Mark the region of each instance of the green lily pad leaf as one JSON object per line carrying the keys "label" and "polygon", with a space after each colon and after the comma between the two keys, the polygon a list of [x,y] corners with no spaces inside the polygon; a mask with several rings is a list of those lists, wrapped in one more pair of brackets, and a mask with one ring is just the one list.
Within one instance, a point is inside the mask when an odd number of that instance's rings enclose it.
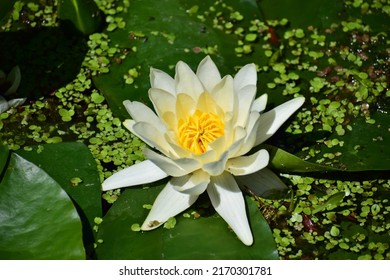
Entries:
{"label": "green lily pad leaf", "polygon": [[[189,210],[176,216],[176,223],[174,227],[169,229],[162,227],[149,232],[139,231],[139,226],[145,219],[149,211],[145,205],[151,205],[163,186],[153,187],[145,189],[139,188],[127,189],[118,199],[103,219],[103,223],[99,227],[99,238],[103,242],[96,248],[98,259],[277,259],[278,255],[272,233],[266,221],[259,211],[256,203],[251,198],[246,197],[248,214],[255,243],[250,247],[245,246],[228,227],[225,221],[215,213],[213,209],[199,210],[200,215],[199,219]],[[202,205],[202,198],[209,199],[201,196],[196,203],[195,207]]]}
{"label": "green lily pad leaf", "polygon": [[93,0],[71,0],[73,1],[65,0],[59,0],[58,3],[58,15],[61,20],[66,20],[70,21],[77,30],[86,35],[94,33],[99,31],[102,25],[102,14]]}
{"label": "green lily pad leaf", "polygon": [[7,146],[0,144],[0,175],[1,175],[7,163],[8,158],[9,154],[9,150]]}
{"label": "green lily pad leaf", "polygon": [[390,154],[390,144],[389,146],[390,137],[388,129],[388,125],[390,122],[390,115],[384,113],[376,112],[371,115],[371,119],[376,121],[374,124],[367,123],[364,118],[359,118],[355,119],[352,125],[352,130],[347,132],[342,139],[344,143],[343,147],[338,148],[336,147],[327,149],[326,147],[323,147],[322,154],[327,153],[331,153],[335,154],[340,151],[341,155],[337,157],[341,166],[350,171],[373,170],[390,170],[390,156],[386,156]]}
{"label": "green lily pad leaf", "polygon": [[10,12],[13,6],[16,1],[17,0],[3,0],[1,1],[0,2],[0,21]]}
{"label": "green lily pad leaf", "polygon": [[[205,16],[211,8],[221,10],[226,22],[234,22],[237,29],[244,22],[249,23],[260,16],[256,1],[246,1],[245,5],[236,1],[228,1],[226,7],[217,3],[218,7],[211,7],[214,3],[205,1],[198,1],[195,6],[193,1],[164,0],[158,1],[151,1],[147,6],[143,0],[133,0],[129,11],[121,15],[126,20],[126,24],[121,28],[106,31],[112,45],[124,50],[127,55],[123,57],[115,57],[110,64],[108,72],[94,77],[94,83],[104,94],[115,115],[123,119],[130,117],[122,104],[124,100],[136,100],[151,105],[148,96],[148,91],[150,87],[149,74],[151,67],[163,70],[173,76],[174,67],[179,60],[185,61],[195,70],[200,61],[207,55],[211,55],[223,74],[232,74],[236,72],[235,67],[244,65],[248,63],[266,61],[266,57],[260,52],[253,51],[254,57],[245,56],[239,57],[235,54],[239,38],[229,27],[225,32],[216,27],[212,16]],[[255,42],[248,42],[248,48],[261,48],[259,44]]]}
{"label": "green lily pad leaf", "polygon": [[20,150],[17,153],[40,167],[59,183],[59,184],[68,194],[72,199],[75,205],[83,223],[83,236],[87,252],[90,253],[93,249],[94,238],[93,235],[94,217],[102,217],[101,194],[101,186],[95,161],[89,150],[84,144],[76,142],[66,142],[62,143],[33,146],[31,151]]}
{"label": "green lily pad leaf", "polygon": [[267,149],[270,154],[270,167],[277,170],[281,172],[316,172],[323,171],[321,172],[332,171],[341,171],[341,170],[329,166],[325,166],[307,161],[303,160],[296,156],[281,149],[274,146],[264,144],[260,146]]}
{"label": "green lily pad leaf", "polygon": [[85,255],[82,238],[81,222],[72,202],[68,196],[62,189],[59,184],[40,168],[16,154],[12,154],[8,167],[0,184],[0,259],[84,259]]}
{"label": "green lily pad leaf", "polygon": [[326,1],[318,0],[311,1],[299,0],[295,1],[283,0],[273,1],[275,0],[263,0],[258,2],[263,14],[266,19],[280,19],[287,18],[293,27],[306,27],[310,25],[318,27],[329,26],[327,25],[338,19],[343,8],[343,3],[337,0],[330,0]]}

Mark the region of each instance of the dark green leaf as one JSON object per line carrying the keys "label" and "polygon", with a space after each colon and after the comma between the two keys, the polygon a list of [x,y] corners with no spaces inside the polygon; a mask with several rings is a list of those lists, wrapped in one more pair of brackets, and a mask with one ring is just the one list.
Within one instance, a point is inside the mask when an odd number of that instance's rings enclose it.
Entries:
{"label": "dark green leaf", "polygon": [[0,259],[84,259],[85,255],[82,240],[81,223],[73,204],[68,196],[62,189],[57,182],[41,169],[16,154],[11,154],[10,162],[0,185]]}
{"label": "dark green leaf", "polygon": [[60,0],[58,3],[58,15],[61,20],[67,20],[71,22],[75,28],[84,34],[88,35],[99,31],[101,27],[102,23],[102,15],[96,4],[93,0]]}
{"label": "dark green leaf", "polygon": [[[268,224],[259,211],[257,204],[248,197],[246,199],[248,209],[247,210],[254,238],[254,244],[250,247],[245,246],[228,227],[225,221],[209,209],[198,220],[192,217],[186,218],[180,214],[176,217],[177,223],[173,229],[166,229],[162,227],[149,232],[136,232],[131,230],[132,224],[141,224],[150,210],[143,209],[143,205],[152,204],[155,198],[164,186],[159,186],[146,189],[136,188],[126,190],[108,212],[99,228],[99,237],[103,242],[97,246],[97,255],[99,259],[277,259],[278,257],[275,243]],[[195,204],[200,205],[201,201]],[[191,213],[191,210],[185,212]]]}
{"label": "dark green leaf", "polygon": [[[6,165],[8,160],[9,152],[8,146],[7,146],[0,144],[0,177]],[[1,180],[1,176],[0,178]]]}
{"label": "dark green leaf", "polygon": [[328,27],[328,25],[338,19],[343,8],[343,1],[331,0],[326,1],[320,0],[307,1],[303,0],[297,0],[293,1],[287,0],[280,0],[276,1],[272,0],[259,0],[258,2],[263,15],[263,20],[271,20],[287,18],[293,27],[301,27],[305,28],[309,25],[319,27]]}
{"label": "dark green leaf", "polygon": [[270,155],[270,167],[277,170],[281,172],[314,172],[323,171],[321,172],[330,171],[341,171],[341,170],[327,166],[325,166],[300,159],[300,158],[281,149],[270,145],[261,145],[269,151]]}
{"label": "dark green leaf", "polygon": [[83,237],[87,251],[91,251],[93,246],[94,240],[92,232],[95,217],[101,217],[102,213],[101,200],[101,190],[100,183],[95,161],[89,150],[84,144],[75,142],[68,143],[48,144],[36,146],[29,152],[21,150],[17,153],[40,167],[59,183],[61,187],[65,190],[72,199],[75,204],[83,223]]}
{"label": "dark green leaf", "polygon": [[1,1],[0,2],[0,21],[6,16],[8,12],[10,12],[13,6],[16,1],[17,0],[3,0]]}
{"label": "dark green leaf", "polygon": [[364,118],[359,118],[355,119],[352,125],[352,130],[346,133],[342,139],[344,142],[344,146],[336,149],[327,149],[323,146],[323,152],[342,152],[338,159],[345,169],[352,171],[375,170],[390,170],[390,144],[389,146],[390,137],[388,129],[388,125],[390,122],[390,114],[377,112],[371,115],[371,118],[375,120],[374,124],[367,123]]}

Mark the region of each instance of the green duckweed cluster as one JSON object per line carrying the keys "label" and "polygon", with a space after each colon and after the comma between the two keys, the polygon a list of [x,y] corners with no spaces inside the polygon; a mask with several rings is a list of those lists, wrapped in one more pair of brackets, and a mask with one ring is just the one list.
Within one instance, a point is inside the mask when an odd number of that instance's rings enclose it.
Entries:
{"label": "green duckweed cluster", "polygon": [[356,181],[344,181],[287,175],[293,187],[293,198],[284,200],[274,201],[263,200],[266,205],[262,208],[265,214],[272,212],[272,214],[267,216],[272,224],[274,236],[277,243],[279,252],[282,258],[291,259],[390,259],[389,236],[390,225],[387,221],[390,217],[390,203],[388,198],[390,193],[390,180]]}
{"label": "green duckweed cluster", "polygon": [[[259,85],[259,91],[290,98],[305,93],[310,93],[304,108],[296,114],[296,119],[285,130],[291,134],[300,135],[318,131],[326,132],[328,136],[316,138],[317,147],[301,147],[300,157],[317,163],[333,165],[343,155],[337,150],[345,144],[343,137],[353,130],[352,121],[357,118],[363,118],[368,125],[377,126],[373,113],[379,111],[388,114],[385,100],[390,96],[387,79],[389,68],[388,34],[374,30],[358,18],[352,18],[322,29],[311,26],[307,28],[290,28],[288,20],[252,20],[249,26],[244,23],[244,16],[222,1],[215,1],[206,12],[196,5],[186,11],[201,21],[212,20],[212,27],[222,32],[237,35],[234,50],[236,57],[255,56],[260,81],[268,81]],[[260,207],[270,224],[282,259],[390,259],[390,213],[390,182],[386,180],[358,180],[354,181],[316,178],[294,175],[283,175],[291,188],[291,198],[275,200],[262,199],[264,205]],[[93,76],[109,72],[111,63],[119,63],[129,55],[129,50],[112,44],[106,33],[94,33],[85,41],[88,49],[79,72],[74,80],[56,90],[48,96],[31,101],[23,106],[0,115],[0,126],[1,140],[9,146],[11,150],[31,149],[31,145],[69,141],[81,141],[87,145],[97,162],[101,181],[114,171],[143,160],[142,148],[146,145],[124,129],[120,120],[113,115],[103,95],[93,86]],[[21,27],[20,22],[31,27],[58,26],[55,10],[56,1],[44,1],[40,4],[18,1],[9,20],[1,27],[3,31]],[[108,32],[125,28],[125,20],[119,15],[130,7],[129,0],[114,6],[114,0],[97,0],[98,7],[105,13]],[[370,14],[380,11],[389,15],[390,11],[389,5],[384,0],[362,1],[364,0],[345,1],[345,8],[355,9],[362,14]],[[122,78],[126,84],[132,84],[141,70],[137,67],[131,68]],[[102,194],[107,203],[113,203],[121,193],[118,189]],[[199,51],[216,55],[222,46],[209,46]],[[164,37],[173,44],[175,40],[175,34],[152,33]],[[169,229],[175,226],[175,220],[170,220],[164,226]],[[96,218],[94,230],[98,231],[101,218]],[[72,185],[80,184],[80,178],[72,178]],[[141,226],[133,224],[130,230],[139,231]],[[361,147],[356,145],[352,152],[359,152]],[[321,147],[332,149],[324,152]]]}
{"label": "green duckweed cluster", "polygon": [[[122,125],[120,120],[113,116],[103,95],[93,87],[92,76],[109,71],[110,59],[115,56],[120,59],[121,55],[119,48],[110,45],[107,35],[100,33],[91,34],[86,43],[89,48],[79,72],[74,80],[53,92],[50,96],[42,97],[35,101],[31,101],[23,107],[1,114],[0,119],[1,139],[13,150],[24,149],[29,150],[31,145],[47,143],[57,143],[65,141],[79,141],[86,144],[95,158],[100,172],[101,180],[111,175],[113,170],[127,166],[144,159],[141,149],[146,145],[129,133]],[[6,25],[10,27],[22,16],[21,11],[27,12],[26,7],[32,12],[44,10],[49,10],[48,6],[44,8],[34,3],[17,3],[13,16]],[[111,192],[105,195],[108,201],[112,203],[120,193]],[[37,17],[29,17],[32,22]],[[29,26],[35,27],[35,24]]]}

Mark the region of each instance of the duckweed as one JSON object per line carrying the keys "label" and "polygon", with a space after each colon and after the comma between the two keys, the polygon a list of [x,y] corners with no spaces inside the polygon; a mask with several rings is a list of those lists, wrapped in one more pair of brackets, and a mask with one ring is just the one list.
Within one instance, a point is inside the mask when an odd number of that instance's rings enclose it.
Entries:
{"label": "duckweed", "polygon": [[[254,54],[267,59],[265,65],[258,65],[259,76],[272,74],[265,84],[268,94],[281,93],[290,97],[311,92],[304,109],[298,112],[296,118],[286,130],[296,135],[318,131],[334,133],[316,140],[317,147],[302,147],[301,158],[327,164],[334,164],[341,155],[336,148],[344,146],[343,137],[352,130],[351,119],[362,117],[368,124],[375,125],[376,121],[370,114],[380,98],[389,97],[387,78],[388,66],[386,61],[377,57],[388,57],[385,47],[388,41],[387,34],[373,34],[370,27],[360,20],[352,18],[323,30],[312,27],[307,29],[289,28],[287,19],[262,21],[253,19],[248,27],[239,24],[246,18],[222,1],[216,1],[208,11],[200,14],[198,5],[190,7],[186,12],[202,21],[212,17],[214,29],[238,36],[234,52],[239,58]],[[266,216],[269,220],[281,258],[292,259],[355,258],[360,259],[390,259],[388,234],[390,214],[390,180],[352,181],[306,177],[282,174],[290,183],[292,198],[263,201],[276,211]],[[67,85],[56,90],[49,97],[30,101],[20,112],[4,113],[0,115],[0,128],[3,140],[13,151],[22,148],[28,150],[32,144],[68,141],[80,141],[87,144],[97,162],[101,180],[112,174],[112,170],[118,170],[144,159],[141,149],[146,145],[123,128],[119,119],[113,116],[102,93],[93,88],[92,76],[109,72],[111,63],[119,63],[137,48],[126,50],[111,43],[109,36],[103,33],[90,34],[87,43],[89,48],[77,77]],[[50,5],[38,10],[36,4],[17,1],[9,21],[2,26],[2,30],[7,30],[13,22],[19,20],[21,13],[29,13],[30,26],[58,26],[58,21]],[[107,31],[125,28],[125,21],[117,14],[129,8],[129,1],[95,0],[107,16]],[[390,9],[380,1],[355,1],[345,1],[346,7],[359,8],[363,15],[379,11],[389,14]],[[133,83],[140,73],[140,67],[135,65],[122,77],[128,85]],[[101,196],[109,203],[114,203],[120,194],[120,190],[107,191]],[[218,45],[192,50],[212,54],[218,53]],[[172,45],[175,41],[175,34],[155,33],[154,36],[164,36]],[[337,32],[342,32],[349,39],[345,42],[336,41]],[[164,228],[173,228],[177,221],[173,218],[164,224]],[[72,178],[70,183],[76,187],[82,182],[82,178]],[[364,145],[355,145],[350,152],[357,153],[363,149]],[[182,214],[186,217],[200,218],[200,213]],[[270,31],[271,27],[277,31],[281,39],[275,38]],[[143,32],[135,32],[129,36],[144,38]],[[132,224],[131,231],[140,231],[140,224]],[[337,150],[322,152],[319,145]],[[103,220],[97,217],[95,221],[94,231]],[[379,50],[375,58],[370,49]],[[150,209],[151,205],[145,204],[144,209]],[[382,141],[378,136],[372,141]],[[104,241],[99,239],[95,246]]]}

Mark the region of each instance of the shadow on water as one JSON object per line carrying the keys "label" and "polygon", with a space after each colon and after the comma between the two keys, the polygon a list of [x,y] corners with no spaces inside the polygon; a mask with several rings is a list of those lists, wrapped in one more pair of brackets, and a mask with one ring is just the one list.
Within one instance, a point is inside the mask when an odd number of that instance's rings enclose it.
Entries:
{"label": "shadow on water", "polygon": [[19,65],[21,72],[21,83],[17,92],[18,97],[26,97],[30,99],[35,99],[49,94],[73,80],[79,72],[81,64],[88,49],[86,38],[75,31],[58,27],[48,28],[30,29],[13,32],[0,32],[0,68],[7,73],[13,66]]}

